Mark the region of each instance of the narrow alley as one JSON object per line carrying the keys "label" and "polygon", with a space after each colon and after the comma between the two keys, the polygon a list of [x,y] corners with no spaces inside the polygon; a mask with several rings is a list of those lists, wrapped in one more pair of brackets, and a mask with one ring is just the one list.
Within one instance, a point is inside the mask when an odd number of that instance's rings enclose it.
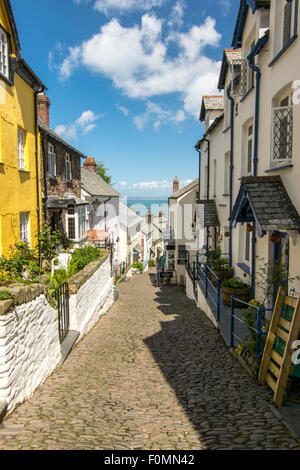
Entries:
{"label": "narrow alley", "polygon": [[177,450],[218,449],[293,449],[298,447],[298,443],[289,433],[283,424],[270,410],[271,396],[267,390],[249,377],[237,361],[231,356],[222,339],[209,321],[177,287],[155,287],[151,282],[151,271],[118,285],[119,298],[109,311],[101,318],[93,329],[73,350],[65,362],[36,391],[31,398],[16,408],[12,414],[6,417],[0,428],[0,449],[115,450]]}

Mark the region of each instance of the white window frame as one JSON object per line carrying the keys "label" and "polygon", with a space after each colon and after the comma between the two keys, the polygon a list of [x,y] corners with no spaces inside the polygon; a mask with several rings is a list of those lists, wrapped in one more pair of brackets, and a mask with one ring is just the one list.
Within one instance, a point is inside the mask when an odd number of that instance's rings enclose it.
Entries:
{"label": "white window frame", "polygon": [[0,25],[0,73],[8,79],[9,79],[9,48],[8,35]]}
{"label": "white window frame", "polygon": [[[274,143],[275,121],[275,112],[278,110],[289,110],[293,111],[292,98],[292,93],[290,92],[283,95],[278,101],[277,99],[277,104],[279,104],[279,106],[273,106],[272,111],[272,143],[271,160],[272,166],[279,166],[284,165],[291,164],[293,160],[293,155],[292,153],[290,157],[284,158],[275,158],[274,155]],[[291,147],[293,152],[293,147],[294,129],[293,129]],[[287,100],[288,101],[288,105],[286,106],[282,106],[282,103]],[[292,117],[293,121],[294,121],[294,116]],[[286,144],[289,145],[291,144]]]}
{"label": "white window frame", "polygon": [[26,133],[22,128],[18,127],[18,165],[19,169],[24,170],[25,170],[26,166],[26,158],[25,154],[26,144]]}
{"label": "white window frame", "polygon": [[79,206],[77,209],[77,216],[78,222],[77,227],[78,225],[77,238],[78,240],[82,240],[86,235],[86,208],[83,204],[83,206]]}
{"label": "white window frame", "polygon": [[[252,174],[253,164],[254,140],[254,128],[253,123],[252,123],[247,126],[246,133],[246,143],[247,141],[246,149],[246,168],[246,172],[249,176],[250,175]],[[251,155],[249,155],[249,150],[251,147]]]}
{"label": "white window frame", "polygon": [[20,242],[26,242],[30,247],[30,213],[28,212],[21,212],[20,215]]}
{"label": "white window frame", "polygon": [[48,143],[48,176],[53,177],[57,176],[56,175],[56,156],[55,152],[54,145],[50,143]]}
{"label": "white window frame", "polygon": [[[77,239],[77,232],[76,213],[76,209],[72,207],[70,207],[66,213],[66,232],[69,239],[72,240],[76,241]],[[69,226],[69,219],[74,219],[74,232],[75,238],[71,237],[73,238],[70,237]],[[74,213],[69,213],[70,210],[74,210]]]}
{"label": "white window frame", "polygon": [[65,166],[66,172],[66,180],[67,182],[71,182],[72,180],[72,173],[71,158],[69,154],[66,154]]}

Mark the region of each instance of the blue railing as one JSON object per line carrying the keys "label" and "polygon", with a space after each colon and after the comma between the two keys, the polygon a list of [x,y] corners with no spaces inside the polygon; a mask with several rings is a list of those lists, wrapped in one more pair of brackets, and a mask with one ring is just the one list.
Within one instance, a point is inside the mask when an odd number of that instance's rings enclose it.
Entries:
{"label": "blue railing", "polygon": [[[198,262],[198,257],[197,255],[196,269],[197,275],[197,279],[200,285],[202,285],[206,299],[210,298],[211,301],[216,310],[215,318],[218,324],[220,321],[221,293],[221,280],[208,265],[208,263],[202,263],[202,264]],[[209,277],[216,279],[216,286],[212,281]]]}
{"label": "blue railing", "polygon": [[[230,346],[235,347],[236,345],[235,340],[238,340],[238,344],[242,343],[244,338],[239,337],[237,333],[236,322],[237,321],[246,326],[248,329],[253,331],[256,335],[256,357],[259,361],[262,355],[261,348],[261,339],[263,335],[267,335],[268,332],[267,329],[263,329],[263,312],[272,311],[272,309],[268,309],[263,307],[253,305],[241,300],[233,296],[231,298],[231,335]],[[255,309],[257,312],[256,327],[252,327],[246,324],[245,320],[241,318],[235,313],[236,303],[240,304],[248,308]]]}

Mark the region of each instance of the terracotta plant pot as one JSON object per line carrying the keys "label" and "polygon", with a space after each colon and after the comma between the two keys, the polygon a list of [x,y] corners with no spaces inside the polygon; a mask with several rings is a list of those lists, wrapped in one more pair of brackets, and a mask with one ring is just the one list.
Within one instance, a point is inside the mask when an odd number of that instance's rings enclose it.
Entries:
{"label": "terracotta plant pot", "polygon": [[[221,289],[222,293],[223,303],[227,306],[231,306],[231,297],[232,295],[237,299],[241,300],[245,302],[249,302],[251,288],[249,287],[242,288],[224,287],[223,285]],[[234,304],[235,307],[239,308],[246,307],[241,303],[235,301]]]}

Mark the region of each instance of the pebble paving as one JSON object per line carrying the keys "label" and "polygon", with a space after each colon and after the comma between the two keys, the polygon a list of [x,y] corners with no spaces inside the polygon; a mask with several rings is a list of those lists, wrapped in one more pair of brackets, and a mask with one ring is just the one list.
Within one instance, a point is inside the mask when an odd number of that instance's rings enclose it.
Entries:
{"label": "pebble paving", "polygon": [[270,392],[248,376],[237,360],[231,356],[223,340],[207,318],[177,287],[171,286],[156,287],[151,284],[149,272],[118,285],[119,298],[85,338],[78,343],[66,360],[34,393],[32,397],[19,406],[5,418],[0,428],[0,449],[7,450],[23,449],[46,450],[154,450],[299,449],[299,440],[293,438],[281,420],[269,410],[272,400]]}

